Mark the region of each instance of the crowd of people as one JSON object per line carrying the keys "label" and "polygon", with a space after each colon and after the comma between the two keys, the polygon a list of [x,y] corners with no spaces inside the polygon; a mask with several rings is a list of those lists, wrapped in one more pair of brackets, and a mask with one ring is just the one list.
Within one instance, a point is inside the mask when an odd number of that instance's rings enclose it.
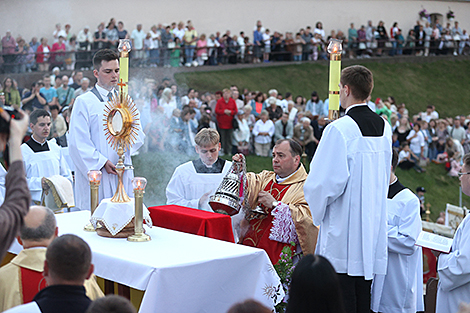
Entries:
{"label": "crowd of people", "polygon": [[92,55],[95,51],[105,48],[117,49],[120,39],[130,39],[132,43],[131,66],[148,67],[165,67],[192,66],[280,61],[302,61],[326,59],[328,42],[332,38],[343,40],[343,53],[347,56],[361,58],[385,55],[412,55],[423,56],[445,54],[461,55],[470,53],[470,41],[466,30],[462,30],[457,21],[442,26],[438,19],[434,23],[418,21],[414,28],[405,33],[399,27],[398,22],[394,22],[391,28],[387,29],[381,20],[375,27],[370,19],[366,24],[356,28],[353,22],[347,31],[331,30],[328,34],[323,28],[322,22],[317,22],[314,28],[308,26],[292,32],[271,31],[263,26],[261,21],[257,21],[250,38],[251,31],[234,34],[229,30],[224,33],[218,31],[211,34],[200,34],[190,20],[186,22],[172,23],[168,25],[155,24],[144,30],[142,24],[137,24],[135,29],[127,32],[123,22],[112,18],[106,25],[103,21],[94,29],[86,26],[75,34],[70,24],[66,24],[64,29],[57,23],[53,35],[52,46],[48,42],[48,36],[34,37],[29,41],[19,35],[15,36],[8,30],[2,40],[1,70],[5,73],[22,73],[34,70],[46,71],[56,67],[70,70],[91,68]]}

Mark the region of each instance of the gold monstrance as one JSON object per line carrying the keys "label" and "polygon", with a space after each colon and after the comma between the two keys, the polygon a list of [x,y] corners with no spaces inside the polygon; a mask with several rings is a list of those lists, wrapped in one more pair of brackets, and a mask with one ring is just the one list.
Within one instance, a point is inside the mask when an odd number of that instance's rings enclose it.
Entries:
{"label": "gold monstrance", "polygon": [[116,171],[118,176],[118,184],[117,189],[110,202],[124,203],[130,201],[130,197],[126,194],[123,183],[123,174],[126,167],[124,164],[124,153],[133,145],[137,138],[138,120],[138,111],[135,104],[132,99],[128,94],[124,93],[123,88],[126,84],[121,79],[119,96],[113,95],[112,99],[105,106],[104,120],[105,135],[108,142],[114,150],[116,150],[119,157],[116,167]]}

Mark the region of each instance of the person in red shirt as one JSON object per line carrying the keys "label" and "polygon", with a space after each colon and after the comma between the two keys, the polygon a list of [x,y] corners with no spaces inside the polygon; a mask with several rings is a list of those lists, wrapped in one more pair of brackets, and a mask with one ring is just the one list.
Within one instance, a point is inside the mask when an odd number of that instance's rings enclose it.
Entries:
{"label": "person in red shirt", "polygon": [[63,36],[59,36],[59,41],[53,44],[52,47],[52,51],[51,60],[52,66],[57,66],[61,68],[64,66],[65,52],[66,49]]}
{"label": "person in red shirt", "polygon": [[225,154],[231,154],[233,126],[232,123],[234,116],[238,113],[237,106],[235,100],[231,98],[231,91],[228,89],[223,89],[223,97],[217,101],[215,109],[216,117],[218,123],[219,133],[221,138],[221,142],[222,148]]}

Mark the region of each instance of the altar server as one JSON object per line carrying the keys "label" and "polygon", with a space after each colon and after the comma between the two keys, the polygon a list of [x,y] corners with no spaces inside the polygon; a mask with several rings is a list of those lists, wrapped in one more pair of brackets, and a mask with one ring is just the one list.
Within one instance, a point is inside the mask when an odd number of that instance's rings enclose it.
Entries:
{"label": "altar server", "polygon": [[[438,266],[439,280],[437,296],[436,313],[457,312],[460,302],[470,303],[470,215],[467,215],[459,226],[454,236],[450,253],[447,254],[441,253],[438,258]],[[463,165],[459,175],[463,193],[470,196],[470,154],[466,154],[463,159]]]}
{"label": "altar server", "polygon": [[27,180],[33,202],[40,203],[43,189],[49,189],[44,179],[56,175],[60,175],[72,182],[72,177],[71,172],[61,152],[61,148],[56,143],[55,139],[48,141],[46,140],[50,133],[51,121],[50,113],[45,110],[39,109],[32,112],[30,116],[30,127],[32,130],[32,136],[27,142],[21,145]]}
{"label": "altar server", "polygon": [[420,214],[420,202],[416,195],[410,190],[402,185],[396,176],[395,171],[398,161],[398,153],[393,150],[391,175],[387,202],[388,260],[387,275],[375,275],[372,286],[372,311],[396,313],[409,312],[419,312],[424,311],[423,292],[423,275],[422,248],[414,245],[422,229]]}
{"label": "altar server", "polygon": [[389,182],[391,158],[391,139],[392,135],[390,125],[369,109],[365,101],[373,89],[373,77],[371,72],[363,66],[351,66],[343,69],[340,84],[340,96],[341,106],[347,111],[345,116],[329,124],[324,131],[320,143],[310,166],[310,173],[304,185],[304,193],[312,214],[314,224],[320,226],[316,252],[329,260],[339,275],[345,306],[349,312],[370,312],[370,289],[372,280],[375,274],[386,275],[387,258],[386,201]]}
{"label": "altar server", "polygon": [[[93,89],[80,96],[75,100],[71,118],[69,137],[69,152],[75,167],[75,184],[76,206],[82,210],[90,210],[90,189],[87,174],[89,170],[102,170],[102,178],[99,193],[99,200],[112,197],[116,190],[118,181],[115,165],[118,160],[117,152],[109,145],[105,135],[103,120],[105,104],[116,91],[115,88],[118,82],[119,74],[119,56],[114,50],[104,49],[99,51],[93,56],[94,75],[97,79],[97,83]],[[131,149],[125,152],[125,165],[132,165],[132,160],[130,155],[142,146],[145,136],[139,122],[137,133],[137,139]],[[129,196],[133,197],[131,180],[134,176],[132,170],[125,170],[123,176],[124,188]],[[141,118],[139,113],[137,119]]]}
{"label": "altar server", "polygon": [[208,203],[209,196],[215,192],[221,183],[223,178],[231,167],[231,162],[222,159],[218,157],[221,147],[219,134],[216,130],[208,128],[203,128],[195,137],[196,146],[195,149],[199,156],[196,160],[185,163],[177,167],[170,180],[166,189],[167,204],[174,204],[213,212]]}

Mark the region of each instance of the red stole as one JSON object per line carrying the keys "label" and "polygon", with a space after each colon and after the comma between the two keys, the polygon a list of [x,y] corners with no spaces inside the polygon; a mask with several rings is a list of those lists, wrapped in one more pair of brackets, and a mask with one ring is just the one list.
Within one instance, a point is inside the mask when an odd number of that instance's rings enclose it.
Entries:
{"label": "red stole", "polygon": [[38,272],[33,270],[20,267],[20,282],[21,286],[20,287],[22,294],[22,300],[24,304],[31,302],[36,294],[42,289],[46,287],[46,282],[43,276],[43,272]]}
{"label": "red stole", "polygon": [[[242,244],[259,248],[264,249],[267,253],[273,265],[277,263],[280,257],[279,257],[282,250],[287,244],[272,240],[269,239],[270,231],[272,226],[272,222],[274,218],[271,214],[272,209],[268,209],[268,215],[261,219],[254,219],[249,222],[249,228],[242,242]],[[277,201],[281,201],[287,191],[291,185],[282,185],[275,183],[274,179],[268,183],[264,190],[270,193]]]}

